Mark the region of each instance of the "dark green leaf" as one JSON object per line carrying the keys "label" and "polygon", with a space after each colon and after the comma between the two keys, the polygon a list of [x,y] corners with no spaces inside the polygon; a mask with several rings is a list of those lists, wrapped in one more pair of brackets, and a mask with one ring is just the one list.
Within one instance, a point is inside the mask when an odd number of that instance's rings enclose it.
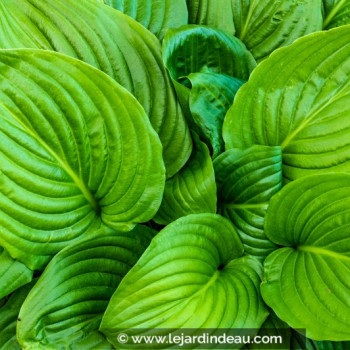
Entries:
{"label": "dark green leaf", "polygon": [[0,247],[0,299],[8,295],[22,286],[28,283],[32,280],[33,276],[33,271],[28,268],[22,263],[12,258],[9,254],[4,248]]}
{"label": "dark green leaf", "polygon": [[250,53],[241,41],[225,32],[208,27],[202,26],[189,25],[174,29],[169,29],[165,36],[163,46],[163,55],[165,64],[174,80],[178,81],[186,77],[191,73],[210,72],[223,74],[245,80],[247,80],[251,72],[256,67],[256,62]]}
{"label": "dark green leaf", "polygon": [[324,20],[323,25],[325,29],[329,29],[340,26],[350,24],[350,2],[347,0],[323,0],[324,5],[325,9]]}
{"label": "dark green leaf", "polygon": [[224,142],[222,136],[222,127],[225,115],[233,103],[234,97],[238,90],[244,82],[240,79],[234,78],[221,74],[209,73],[193,73],[188,76],[192,86],[189,102],[193,122],[200,135],[205,139],[207,144],[213,151],[213,159],[224,151]]}
{"label": "dark green leaf", "polygon": [[253,54],[256,59],[260,60],[266,57],[280,47],[291,44],[294,40],[305,35],[322,29],[322,7],[321,0],[284,0],[280,1],[268,0],[187,0],[189,7],[189,15],[190,23],[205,24],[224,30],[236,35],[247,47]]}

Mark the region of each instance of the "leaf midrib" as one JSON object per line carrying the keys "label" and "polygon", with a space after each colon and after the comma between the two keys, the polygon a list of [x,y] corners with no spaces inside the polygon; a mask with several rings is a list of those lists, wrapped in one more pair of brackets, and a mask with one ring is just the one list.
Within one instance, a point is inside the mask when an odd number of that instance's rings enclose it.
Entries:
{"label": "leaf midrib", "polygon": [[282,150],[283,151],[297,135],[309,125],[309,123],[313,121],[315,117],[329,106],[334,102],[348,94],[347,85],[346,85],[341,89],[342,91],[338,94],[337,94],[328,100],[326,103],[315,109],[315,111],[311,113],[311,115],[304,119],[294,131],[289,134],[281,144],[280,146]]}
{"label": "leaf midrib", "polygon": [[342,7],[346,1],[347,0],[340,0],[338,4],[333,8],[325,19],[323,23],[323,28],[325,28],[329,25],[332,20],[337,14],[337,13]]}
{"label": "leaf midrib", "polygon": [[88,188],[82,180],[65,161],[60,158],[58,154],[49,147],[36,132],[35,130],[30,128],[25,124],[12,112],[5,106],[2,103],[1,106],[11,115],[13,119],[21,125],[25,132],[31,136],[51,155],[57,162],[61,167],[71,178],[78,188],[79,188],[83,195],[94,210],[98,213],[100,209],[97,202],[95,198]]}
{"label": "leaf midrib", "polygon": [[350,263],[350,256],[342,255],[344,254],[339,253],[320,247],[316,246],[302,245],[297,247],[298,251],[301,251],[314,254],[316,255],[320,255],[327,256],[342,260],[349,261]]}

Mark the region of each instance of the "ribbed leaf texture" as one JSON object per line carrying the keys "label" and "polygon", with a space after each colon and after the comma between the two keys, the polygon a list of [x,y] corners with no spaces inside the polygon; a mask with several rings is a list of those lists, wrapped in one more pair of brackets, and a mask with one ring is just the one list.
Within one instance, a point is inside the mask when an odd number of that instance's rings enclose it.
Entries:
{"label": "ribbed leaf texture", "polygon": [[165,177],[159,138],[152,128],[144,111],[134,97],[107,75],[82,62],[54,52],[22,49],[0,51],[0,152],[1,171],[0,176],[0,244],[15,258],[26,264],[30,269],[40,269],[50,260],[51,256],[78,238],[103,225],[129,231],[136,223],[149,221],[158,210],[161,200]]}
{"label": "ribbed leaf texture", "polygon": [[233,223],[244,245],[245,253],[263,259],[277,247],[267,238],[264,232],[264,220],[271,197],[281,189],[282,185],[282,157],[280,147],[254,146],[245,150],[237,149],[232,149],[227,151],[214,160],[214,167],[218,190],[219,206],[219,212]]}
{"label": "ribbed leaf texture", "polygon": [[276,51],[253,72],[249,82],[242,87],[237,94],[235,100],[224,121],[223,134],[227,148],[245,148],[256,144],[274,146],[281,146],[283,157],[283,174],[285,183],[303,176],[327,172],[350,172],[350,120],[349,116],[350,96],[350,26],[345,26],[326,32],[315,33],[300,39],[291,45]]}
{"label": "ribbed leaf texture", "polygon": [[9,254],[4,248],[0,247],[0,299],[8,295],[22,286],[32,281],[33,271],[26,266],[22,263],[12,258]]}
{"label": "ribbed leaf texture", "polygon": [[169,178],[176,173],[185,164],[191,153],[191,140],[189,131],[169,77],[163,64],[160,43],[148,30],[131,18],[113,9],[94,0],[3,0],[0,4],[0,16],[5,19],[0,27],[0,48],[36,48],[57,51],[82,60],[105,72],[113,78],[135,96],[144,108],[151,121],[152,125],[160,137],[163,147],[163,153]]}
{"label": "ribbed leaf texture", "polygon": [[122,330],[137,328],[234,328],[244,327],[259,328],[267,317],[268,313],[260,297],[259,290],[261,266],[257,259],[250,257],[240,258],[243,253],[243,247],[236,232],[229,221],[215,214],[194,214],[180,219],[169,225],[154,238],[150,246],[124,279],[112,297],[101,324],[101,330],[112,344],[119,349],[124,347],[118,341],[118,333]]}
{"label": "ribbed leaf texture", "polygon": [[298,38],[308,34],[322,29],[322,0],[285,0],[281,1],[269,0],[187,0],[189,11],[189,19],[190,23],[205,24],[224,30],[236,35],[247,47],[258,61],[265,58],[275,50],[280,47],[288,45]]}
{"label": "ribbed leaf texture", "polygon": [[103,237],[96,237],[70,245],[54,257],[26,299],[21,309],[17,328],[18,340],[23,348],[48,349],[113,349],[98,330],[101,319],[109,300],[122,278],[137,261],[148,245],[153,234],[147,227],[139,226],[129,233],[117,233]]}
{"label": "ribbed leaf texture", "polygon": [[279,317],[294,328],[306,329],[306,335],[315,340],[345,341],[350,339],[350,239],[349,232],[350,216],[349,212],[350,198],[350,175],[333,173],[306,177],[295,181],[286,186],[272,198],[267,212],[265,224],[265,232],[268,238],[282,247],[269,255],[264,264],[264,280],[261,286],[262,295],[265,301],[276,313]]}
{"label": "ribbed leaf texture", "polygon": [[132,17],[142,24],[147,28],[161,40],[164,36],[166,30],[170,28],[175,28],[188,23],[188,12],[186,2],[186,0],[150,0],[146,1],[142,0],[99,0],[102,2]]}
{"label": "ribbed leaf texture", "polygon": [[195,146],[192,154],[188,162],[180,172],[166,182],[165,188],[161,205],[159,210],[153,220],[159,224],[166,225],[183,216],[198,213],[216,213],[216,206],[217,202],[215,176],[213,165],[207,146],[195,136]]}

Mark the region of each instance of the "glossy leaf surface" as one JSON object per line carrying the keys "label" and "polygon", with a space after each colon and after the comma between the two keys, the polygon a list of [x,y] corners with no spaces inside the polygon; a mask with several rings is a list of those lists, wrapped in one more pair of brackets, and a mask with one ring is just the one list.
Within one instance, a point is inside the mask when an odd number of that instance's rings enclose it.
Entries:
{"label": "glossy leaf surface", "polygon": [[234,229],[228,220],[214,214],[196,214],[182,218],[169,225],[156,236],[147,250],[121,283],[111,300],[101,323],[101,330],[114,345],[121,347],[117,340],[118,331],[134,328],[227,328],[244,327],[259,328],[268,314],[259,295],[259,289],[261,266],[257,260],[251,257],[240,258],[243,252],[243,247]]}
{"label": "glossy leaf surface", "polygon": [[268,256],[264,264],[264,280],[261,286],[262,295],[266,303],[275,311],[278,316],[292,327],[306,329],[306,335],[315,340],[325,340],[342,341],[350,339],[350,240],[349,231],[350,217],[349,213],[350,195],[350,175],[333,173],[307,177],[294,181],[286,186],[271,199],[265,222],[265,232],[268,238],[282,247]]}
{"label": "glossy leaf surface", "polygon": [[12,258],[9,254],[4,248],[0,247],[0,299],[8,295],[22,286],[28,283],[32,280],[33,275],[33,271],[29,269],[26,265]]}
{"label": "glossy leaf surface", "polygon": [[175,28],[188,23],[188,12],[186,2],[186,0],[164,0],[160,1],[156,0],[150,0],[146,1],[142,0],[100,0],[104,3],[132,17],[147,28],[160,39],[162,39],[166,30],[169,28]]}
{"label": "glossy leaf surface", "polygon": [[280,1],[270,0],[244,0],[187,0],[189,7],[189,17],[191,23],[204,24],[210,25],[236,35],[242,41],[253,54],[257,61],[265,58],[275,50],[283,46],[289,45],[296,39],[308,34],[322,29],[322,0],[284,0]]}
{"label": "glossy leaf surface", "polygon": [[241,41],[225,32],[204,26],[189,25],[174,29],[168,30],[163,43],[163,55],[165,64],[174,80],[180,80],[192,73],[207,72],[219,73],[245,80],[247,80],[251,72],[255,68],[256,63],[253,57]]}
{"label": "glossy leaf surface", "polygon": [[244,82],[244,81],[221,74],[211,73],[193,73],[188,76],[192,87],[189,100],[191,115],[196,128],[201,136],[205,139],[207,144],[212,151],[214,158],[224,151],[224,142],[222,136],[222,127],[225,115],[233,103],[235,95]]}
{"label": "glossy leaf surface", "polygon": [[245,150],[237,149],[232,149],[227,151],[214,160],[214,164],[215,174],[218,188],[219,206],[219,212],[233,223],[243,243],[246,254],[253,255],[263,259],[271,252],[276,249],[276,245],[267,238],[264,232],[264,220],[271,197],[281,189],[282,185],[282,160],[281,149],[278,147],[254,146]]}
{"label": "glossy leaf surface", "polygon": [[106,348],[111,348],[98,330],[101,319],[109,300],[122,278],[136,262],[148,245],[152,236],[151,230],[145,227],[138,226],[132,232],[123,234],[119,233],[103,237],[98,237],[73,244],[63,250],[54,257],[23,304],[19,316],[21,320],[18,324],[18,339],[23,348],[56,349],[60,348],[95,349],[96,343],[104,341]]}
{"label": "glossy leaf surface", "polygon": [[190,214],[201,213],[216,213],[216,206],[217,202],[215,176],[212,161],[208,149],[205,144],[195,137],[196,142],[191,156],[188,162],[180,172],[166,182],[162,203],[158,212],[153,220],[160,224],[166,225],[179,218]]}
{"label": "glossy leaf surface", "polygon": [[113,9],[94,0],[5,0],[0,2],[0,16],[6,20],[0,27],[0,48],[36,48],[57,51],[82,60],[108,74],[135,96],[144,108],[151,121],[153,127],[159,135],[163,146],[163,153],[169,178],[176,173],[185,163],[190,156],[192,144],[189,131],[169,77],[163,64],[160,43],[148,30],[131,18]]}
{"label": "glossy leaf surface", "polygon": [[281,146],[283,155],[283,175],[286,182],[303,176],[327,172],[350,172],[350,121],[349,117],[350,85],[350,27],[344,26],[327,32],[317,33],[301,38],[293,44],[277,51],[268,59],[260,64],[253,73],[248,83],[243,86],[236,95],[235,101],[228,113],[224,123],[223,132],[226,148],[245,148],[256,144],[274,146]]}
{"label": "glossy leaf surface", "polygon": [[129,231],[136,223],[150,220],[158,210],[161,200],[165,177],[159,138],[153,130],[143,109],[132,95],[105,74],[82,62],[54,52],[22,49],[18,50],[4,50],[0,52],[0,159],[1,166],[0,183],[0,200],[2,204],[0,214],[0,244],[15,258],[26,264],[30,269],[41,269],[52,256],[71,242],[103,225]]}

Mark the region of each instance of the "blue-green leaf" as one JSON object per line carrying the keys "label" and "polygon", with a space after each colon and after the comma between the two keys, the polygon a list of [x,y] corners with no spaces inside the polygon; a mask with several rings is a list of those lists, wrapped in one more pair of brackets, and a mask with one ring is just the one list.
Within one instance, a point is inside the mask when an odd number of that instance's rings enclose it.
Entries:
{"label": "blue-green leaf", "polygon": [[163,55],[165,64],[169,71],[173,79],[177,81],[187,77],[190,73],[210,72],[223,74],[245,80],[247,80],[251,72],[255,68],[256,63],[253,57],[242,42],[228,33],[205,26],[189,25],[174,29],[169,29],[165,36],[163,46]]}
{"label": "blue-green leaf", "polygon": [[189,101],[192,120],[196,130],[203,138],[212,151],[214,158],[224,151],[224,142],[222,136],[222,127],[225,115],[233,103],[235,95],[244,82],[239,79],[230,77],[225,75],[208,72],[209,73],[193,73],[188,76],[192,87]]}

